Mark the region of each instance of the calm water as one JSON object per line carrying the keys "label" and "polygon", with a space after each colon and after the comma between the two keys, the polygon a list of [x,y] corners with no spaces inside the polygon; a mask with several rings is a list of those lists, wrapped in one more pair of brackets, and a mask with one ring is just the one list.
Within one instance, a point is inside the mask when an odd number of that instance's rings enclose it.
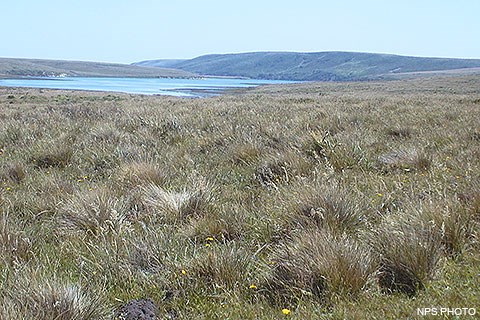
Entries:
{"label": "calm water", "polygon": [[237,79],[211,78],[193,79],[167,78],[88,78],[75,77],[71,78],[0,79],[0,86],[15,87],[23,87],[53,89],[62,89],[85,90],[102,91],[121,92],[139,94],[147,94],[151,95],[155,94],[188,97],[200,97],[220,93],[222,90],[230,88],[241,88],[252,87],[265,84],[292,83],[288,81]]}

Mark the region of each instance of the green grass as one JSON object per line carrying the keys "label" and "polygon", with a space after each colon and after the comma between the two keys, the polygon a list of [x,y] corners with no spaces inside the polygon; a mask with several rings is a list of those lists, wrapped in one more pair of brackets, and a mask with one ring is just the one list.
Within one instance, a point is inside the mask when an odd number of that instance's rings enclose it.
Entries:
{"label": "green grass", "polygon": [[307,84],[262,87],[239,94],[203,99],[186,99],[137,95],[0,88],[0,319],[110,319],[127,300],[149,297],[158,306],[160,319],[367,319],[417,318],[417,308],[437,306],[479,308],[480,156],[479,152],[480,94],[477,77],[375,83]]}

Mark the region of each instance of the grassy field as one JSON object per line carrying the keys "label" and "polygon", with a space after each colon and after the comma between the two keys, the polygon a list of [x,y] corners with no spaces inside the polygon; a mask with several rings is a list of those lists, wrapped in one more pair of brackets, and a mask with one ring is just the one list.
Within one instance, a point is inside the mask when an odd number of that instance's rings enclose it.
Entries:
{"label": "grassy field", "polygon": [[480,306],[480,260],[479,247],[480,199],[480,77],[466,77],[371,83],[318,83],[263,87],[237,94],[201,99],[27,89],[0,88],[0,319],[112,319],[117,309],[131,299],[150,298],[157,306],[159,319],[398,319],[417,318],[417,307],[476,308]]}

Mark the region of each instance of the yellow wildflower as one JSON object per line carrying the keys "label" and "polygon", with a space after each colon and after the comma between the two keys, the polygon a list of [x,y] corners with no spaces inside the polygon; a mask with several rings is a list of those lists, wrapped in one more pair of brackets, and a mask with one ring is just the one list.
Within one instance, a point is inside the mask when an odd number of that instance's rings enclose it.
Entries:
{"label": "yellow wildflower", "polygon": [[210,244],[209,243],[205,243],[205,247],[210,247]]}
{"label": "yellow wildflower", "polygon": [[214,241],[214,238],[212,237],[208,237],[204,240],[209,241]]}
{"label": "yellow wildflower", "polygon": [[6,191],[10,191],[11,189],[11,187],[6,187]]}
{"label": "yellow wildflower", "polygon": [[285,308],[283,310],[282,308],[282,313],[285,315],[289,315],[291,312],[289,309]]}
{"label": "yellow wildflower", "polygon": [[251,284],[249,287],[249,289],[257,289],[257,286],[255,284]]}
{"label": "yellow wildflower", "polygon": [[185,269],[182,269],[181,272],[182,275],[186,275],[187,273]]}
{"label": "yellow wildflower", "polygon": [[377,196],[382,197],[384,195],[381,193],[377,193]]}

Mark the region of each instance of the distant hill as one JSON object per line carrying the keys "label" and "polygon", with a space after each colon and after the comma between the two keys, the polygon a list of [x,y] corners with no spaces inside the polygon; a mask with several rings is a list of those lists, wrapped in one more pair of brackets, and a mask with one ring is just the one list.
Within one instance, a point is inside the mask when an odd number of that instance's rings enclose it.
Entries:
{"label": "distant hill", "polygon": [[261,79],[337,81],[360,80],[391,78],[397,75],[407,75],[412,76],[416,73],[452,70],[460,70],[480,67],[480,59],[427,58],[382,54],[347,52],[328,52],[306,53],[284,52],[254,52],[252,53],[228,54],[217,54],[201,56],[193,59],[180,61],[168,60],[159,60],[145,61],[135,64],[145,66],[165,66],[204,75],[223,76],[237,76]]}
{"label": "distant hill", "polygon": [[52,76],[71,76],[94,77],[182,77],[186,78],[196,76],[190,72],[177,69],[159,68],[144,66],[140,66],[121,64],[74,61],[52,60],[0,58],[0,77],[18,77],[27,76],[31,77]]}
{"label": "distant hill", "polygon": [[149,67],[153,67],[168,68],[172,66],[183,62],[187,60],[185,59],[161,59],[157,60],[148,60],[134,63],[131,65],[144,66]]}

